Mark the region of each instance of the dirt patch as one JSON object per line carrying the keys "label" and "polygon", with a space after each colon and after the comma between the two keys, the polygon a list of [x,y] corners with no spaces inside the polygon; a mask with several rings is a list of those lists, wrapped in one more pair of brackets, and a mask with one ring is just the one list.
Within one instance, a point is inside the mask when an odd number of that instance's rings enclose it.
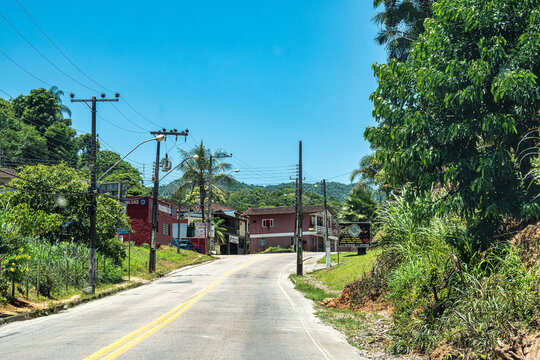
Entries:
{"label": "dirt patch", "polygon": [[514,338],[507,344],[500,343],[498,348],[495,351],[496,356],[500,359],[505,360],[536,360],[540,359],[540,332],[527,335],[520,335]]}
{"label": "dirt patch", "polygon": [[511,239],[511,243],[519,247],[523,250],[521,256],[523,262],[535,264],[539,261],[540,228],[540,222],[535,224],[529,225],[519,232]]}

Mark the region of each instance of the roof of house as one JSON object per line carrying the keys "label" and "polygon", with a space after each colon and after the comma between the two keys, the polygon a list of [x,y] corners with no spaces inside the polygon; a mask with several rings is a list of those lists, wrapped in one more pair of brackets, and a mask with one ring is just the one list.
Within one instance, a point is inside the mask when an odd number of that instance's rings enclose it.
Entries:
{"label": "roof of house", "polygon": [[[232,208],[219,204],[212,203],[211,206],[213,212],[216,211],[235,211]],[[200,206],[198,203],[197,205],[189,206],[190,211],[195,212],[200,212]],[[183,205],[182,205],[181,209],[183,210],[181,211],[188,211],[188,207]],[[205,211],[207,210],[206,207],[207,206],[205,203]]]}
{"label": "roof of house", "polygon": [[[261,208],[250,208],[244,212],[244,215],[249,216],[264,215],[287,214],[291,213],[294,214],[295,210],[295,206],[289,206],[287,207],[283,207]],[[303,206],[303,213],[313,213],[320,212],[324,211],[324,205],[309,205],[307,206]],[[332,214],[333,212],[329,207],[328,209]]]}

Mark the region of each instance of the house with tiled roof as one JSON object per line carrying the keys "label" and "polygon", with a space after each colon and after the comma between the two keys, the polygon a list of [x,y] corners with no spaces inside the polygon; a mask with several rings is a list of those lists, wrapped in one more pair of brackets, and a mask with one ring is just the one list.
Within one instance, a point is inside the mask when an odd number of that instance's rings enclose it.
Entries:
{"label": "house with tiled roof", "polygon": [[[294,247],[295,218],[295,206],[287,207],[261,208],[251,208],[244,212],[244,216],[249,218],[249,223],[248,230],[250,234],[250,252],[255,253],[263,251],[269,247],[273,247],[278,246],[284,248]],[[302,247],[304,251],[325,251],[324,236],[327,226],[332,251],[337,251],[338,232],[335,218],[336,214],[328,207],[328,215],[327,224],[324,224],[324,207],[321,205],[303,206],[302,227],[303,245]]]}

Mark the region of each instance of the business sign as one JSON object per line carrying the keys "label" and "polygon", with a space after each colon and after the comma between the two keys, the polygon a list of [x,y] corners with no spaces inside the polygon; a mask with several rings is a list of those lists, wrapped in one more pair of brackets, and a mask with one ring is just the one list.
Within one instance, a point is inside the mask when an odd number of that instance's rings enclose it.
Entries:
{"label": "business sign", "polygon": [[205,224],[203,223],[195,223],[195,237],[198,238],[205,238]]}
{"label": "business sign", "polygon": [[146,199],[142,198],[140,199],[128,199],[126,202],[126,204],[131,205],[146,205]]}
{"label": "business sign", "polygon": [[117,228],[116,231],[116,233],[120,235],[124,234],[128,234],[130,233],[130,229],[128,228]]}
{"label": "business sign", "polygon": [[162,212],[167,213],[171,215],[172,215],[173,211],[172,207],[167,206],[162,204],[158,204],[158,210]]}
{"label": "business sign", "polygon": [[239,244],[239,238],[238,236],[230,235],[229,236],[229,242],[232,243]]}
{"label": "business sign", "polygon": [[371,224],[366,222],[349,222],[345,223],[339,223],[339,246],[362,247],[369,247],[370,243]]}

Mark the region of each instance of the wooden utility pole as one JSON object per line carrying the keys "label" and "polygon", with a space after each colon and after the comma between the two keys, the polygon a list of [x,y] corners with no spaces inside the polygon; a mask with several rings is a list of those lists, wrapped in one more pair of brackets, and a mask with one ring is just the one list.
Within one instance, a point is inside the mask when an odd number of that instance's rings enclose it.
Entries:
{"label": "wooden utility pole", "polygon": [[206,244],[207,254],[212,254],[211,243],[211,219],[212,213],[211,209],[212,193],[212,174],[213,160],[213,156],[214,155],[210,154],[208,174],[209,174],[208,189],[208,215],[206,219]]}
{"label": "wooden utility pole", "polygon": [[299,143],[299,156],[298,179],[298,201],[297,199],[298,207],[297,211],[298,221],[298,231],[297,262],[297,275],[303,276],[303,228],[303,216],[302,193],[302,140]]}
{"label": "wooden utility pole", "polygon": [[[155,272],[156,266],[156,244],[157,222],[157,216],[159,200],[158,197],[159,182],[160,150],[160,142],[157,142],[156,157],[153,180],[154,185],[153,190],[152,213],[151,239],[149,259],[149,268],[148,266],[149,273]],[[161,135],[165,136],[182,136],[187,137],[189,132],[187,129],[183,131],[179,132],[176,129],[168,131],[164,128],[163,131],[159,131],[151,132],[152,135],[157,136]]]}
{"label": "wooden utility pole", "polygon": [[329,235],[329,230],[327,208],[326,182],[327,181],[323,179],[323,186],[324,208],[324,213],[323,220],[325,228],[325,235],[326,257],[326,269],[330,269],[331,265],[331,253]]}
{"label": "wooden utility pole", "polygon": [[118,102],[119,93],[116,93],[114,99],[106,99],[105,94],[101,94],[101,99],[97,99],[95,95],[90,99],[75,99],[73,93],[70,93],[71,102],[78,102],[91,103],[91,173],[90,186],[88,192],[89,211],[90,223],[89,246],[89,285],[85,290],[85,292],[93,294],[95,291],[95,266],[96,244],[96,231],[97,191],[97,177],[96,173],[97,169],[96,164],[96,136],[97,138],[96,127],[97,102]]}

